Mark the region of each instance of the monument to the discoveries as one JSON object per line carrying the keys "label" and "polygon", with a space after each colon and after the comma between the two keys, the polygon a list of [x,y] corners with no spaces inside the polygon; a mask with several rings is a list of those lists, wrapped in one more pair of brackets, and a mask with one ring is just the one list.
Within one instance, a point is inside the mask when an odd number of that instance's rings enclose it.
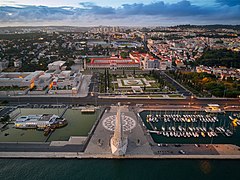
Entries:
{"label": "monument to the discoveries", "polygon": [[125,155],[127,148],[128,140],[123,134],[122,119],[121,108],[120,103],[117,110],[116,118],[114,134],[110,141],[111,145],[111,150],[113,155],[120,156],[121,156]]}

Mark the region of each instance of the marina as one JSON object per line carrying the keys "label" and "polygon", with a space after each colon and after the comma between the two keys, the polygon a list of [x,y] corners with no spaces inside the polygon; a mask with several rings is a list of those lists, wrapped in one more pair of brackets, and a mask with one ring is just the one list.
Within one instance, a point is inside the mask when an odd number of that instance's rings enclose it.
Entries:
{"label": "marina", "polygon": [[[156,143],[194,143],[225,143],[238,144],[238,141],[235,141],[238,136],[239,138],[239,126],[238,128],[239,121],[238,119],[240,115],[239,112],[231,113],[233,112],[219,113],[209,113],[202,111],[144,111],[140,113],[140,114],[146,127],[147,127],[147,132],[151,134],[152,137]],[[233,120],[233,119],[235,119],[235,124]]]}

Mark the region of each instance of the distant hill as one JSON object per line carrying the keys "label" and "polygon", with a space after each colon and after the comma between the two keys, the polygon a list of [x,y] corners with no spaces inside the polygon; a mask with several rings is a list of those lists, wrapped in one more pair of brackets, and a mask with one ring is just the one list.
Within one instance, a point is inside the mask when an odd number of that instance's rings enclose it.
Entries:
{"label": "distant hill", "polygon": [[19,26],[13,27],[15,26],[12,26],[8,27],[0,27],[0,34],[4,34],[19,33],[24,33],[41,32],[45,31],[63,32],[84,32],[89,30],[91,28],[89,27],[84,27],[66,26]]}
{"label": "distant hill", "polygon": [[184,28],[182,29],[187,28],[203,28],[212,30],[217,29],[227,29],[240,30],[240,25],[224,25],[220,24],[210,25],[193,25],[187,24],[189,25],[182,25],[172,26],[178,28]]}

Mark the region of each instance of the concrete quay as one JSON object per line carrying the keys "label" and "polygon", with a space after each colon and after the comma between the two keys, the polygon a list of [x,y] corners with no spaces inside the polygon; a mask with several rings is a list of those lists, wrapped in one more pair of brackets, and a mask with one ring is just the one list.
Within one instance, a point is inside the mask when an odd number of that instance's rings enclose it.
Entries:
{"label": "concrete quay", "polygon": [[205,155],[207,154],[202,155],[198,154],[199,155],[190,155],[186,154],[184,155],[180,154],[176,155],[157,155],[145,154],[147,155],[141,154],[134,154],[122,156],[114,156],[110,154],[90,154],[78,152],[0,152],[0,158],[12,158],[33,159],[83,159],[197,159],[210,159],[208,160],[217,159],[228,160],[233,159],[240,160],[240,153],[229,154],[211,155]]}

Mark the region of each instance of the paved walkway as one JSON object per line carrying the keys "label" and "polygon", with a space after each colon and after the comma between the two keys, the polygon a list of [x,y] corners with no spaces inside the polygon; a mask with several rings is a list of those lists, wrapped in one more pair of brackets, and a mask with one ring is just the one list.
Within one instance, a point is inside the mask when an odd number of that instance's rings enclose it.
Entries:
{"label": "paved walkway", "polygon": [[91,159],[236,159],[240,160],[240,154],[230,154],[210,155],[205,155],[207,154],[201,155],[153,155],[145,154],[147,155],[139,154],[129,155],[129,154],[121,157],[117,156],[114,156],[110,154],[89,154],[78,152],[0,152],[0,158],[70,158]]}

